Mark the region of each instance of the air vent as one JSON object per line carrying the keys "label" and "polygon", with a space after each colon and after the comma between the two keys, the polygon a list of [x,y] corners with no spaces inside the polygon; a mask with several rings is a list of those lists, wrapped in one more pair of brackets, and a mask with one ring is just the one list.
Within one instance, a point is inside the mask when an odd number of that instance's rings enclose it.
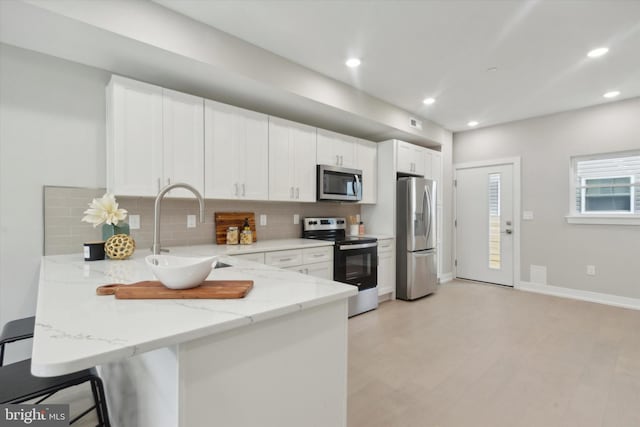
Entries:
{"label": "air vent", "polygon": [[418,120],[414,118],[409,118],[409,125],[410,127],[422,130],[422,121]]}

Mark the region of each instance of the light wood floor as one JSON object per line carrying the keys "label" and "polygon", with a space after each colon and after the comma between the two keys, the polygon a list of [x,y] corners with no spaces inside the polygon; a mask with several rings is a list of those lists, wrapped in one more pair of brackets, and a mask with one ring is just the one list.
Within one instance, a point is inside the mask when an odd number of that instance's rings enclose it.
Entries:
{"label": "light wood floor", "polygon": [[352,318],[349,322],[349,352],[348,411],[349,427],[456,427],[509,426],[561,427],[580,426],[640,427],[640,312],[596,304],[530,293],[492,285],[455,281],[440,286],[436,294],[413,302],[393,301],[383,303],[378,310]]}

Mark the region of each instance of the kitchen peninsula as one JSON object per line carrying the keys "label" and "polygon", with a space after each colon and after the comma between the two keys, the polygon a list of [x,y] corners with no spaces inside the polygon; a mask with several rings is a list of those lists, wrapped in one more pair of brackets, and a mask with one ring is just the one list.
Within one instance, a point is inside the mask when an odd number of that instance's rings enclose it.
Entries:
{"label": "kitchen peninsula", "polygon": [[[39,376],[59,375],[98,365],[105,384],[111,421],[113,426],[187,426],[210,425],[239,426],[346,426],[347,320],[347,298],[356,293],[355,287],[223,255],[219,260],[232,266],[213,270],[210,279],[254,280],[254,289],[242,300],[117,300],[112,296],[96,296],[95,287],[109,283],[131,283],[154,278],[143,260],[150,251],[140,250],[129,260],[84,262],[80,254],[42,257],[31,372]],[[224,252],[224,246],[206,245],[171,249],[177,255],[204,256]]]}

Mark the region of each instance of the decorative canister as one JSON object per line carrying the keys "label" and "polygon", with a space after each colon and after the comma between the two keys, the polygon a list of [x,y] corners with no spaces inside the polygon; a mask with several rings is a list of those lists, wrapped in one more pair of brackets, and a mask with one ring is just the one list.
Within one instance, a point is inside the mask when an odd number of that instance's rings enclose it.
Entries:
{"label": "decorative canister", "polygon": [[229,245],[236,245],[238,244],[239,236],[239,231],[238,227],[233,226],[233,227],[227,227],[226,243]]}
{"label": "decorative canister", "polygon": [[240,235],[240,244],[247,245],[249,245],[253,243],[253,235],[251,230],[243,230]]}

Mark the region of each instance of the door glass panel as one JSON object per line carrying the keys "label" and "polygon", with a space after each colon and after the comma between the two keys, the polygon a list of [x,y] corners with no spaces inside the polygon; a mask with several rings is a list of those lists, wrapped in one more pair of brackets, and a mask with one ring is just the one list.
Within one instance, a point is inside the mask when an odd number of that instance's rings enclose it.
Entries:
{"label": "door glass panel", "polygon": [[325,171],[323,177],[323,190],[325,194],[343,195],[348,196],[353,196],[356,194],[354,185],[356,181],[353,175],[337,172],[333,172]]}
{"label": "door glass panel", "polygon": [[500,197],[501,175],[500,173],[494,173],[489,175],[488,188],[488,193],[489,201],[488,205],[489,209],[489,222],[488,226],[489,232],[489,269],[501,269],[501,237],[500,233],[501,217],[501,202]]}
{"label": "door glass panel", "polygon": [[346,258],[346,280],[356,282],[371,275],[372,264],[371,253],[357,253],[359,254],[347,255]]}

